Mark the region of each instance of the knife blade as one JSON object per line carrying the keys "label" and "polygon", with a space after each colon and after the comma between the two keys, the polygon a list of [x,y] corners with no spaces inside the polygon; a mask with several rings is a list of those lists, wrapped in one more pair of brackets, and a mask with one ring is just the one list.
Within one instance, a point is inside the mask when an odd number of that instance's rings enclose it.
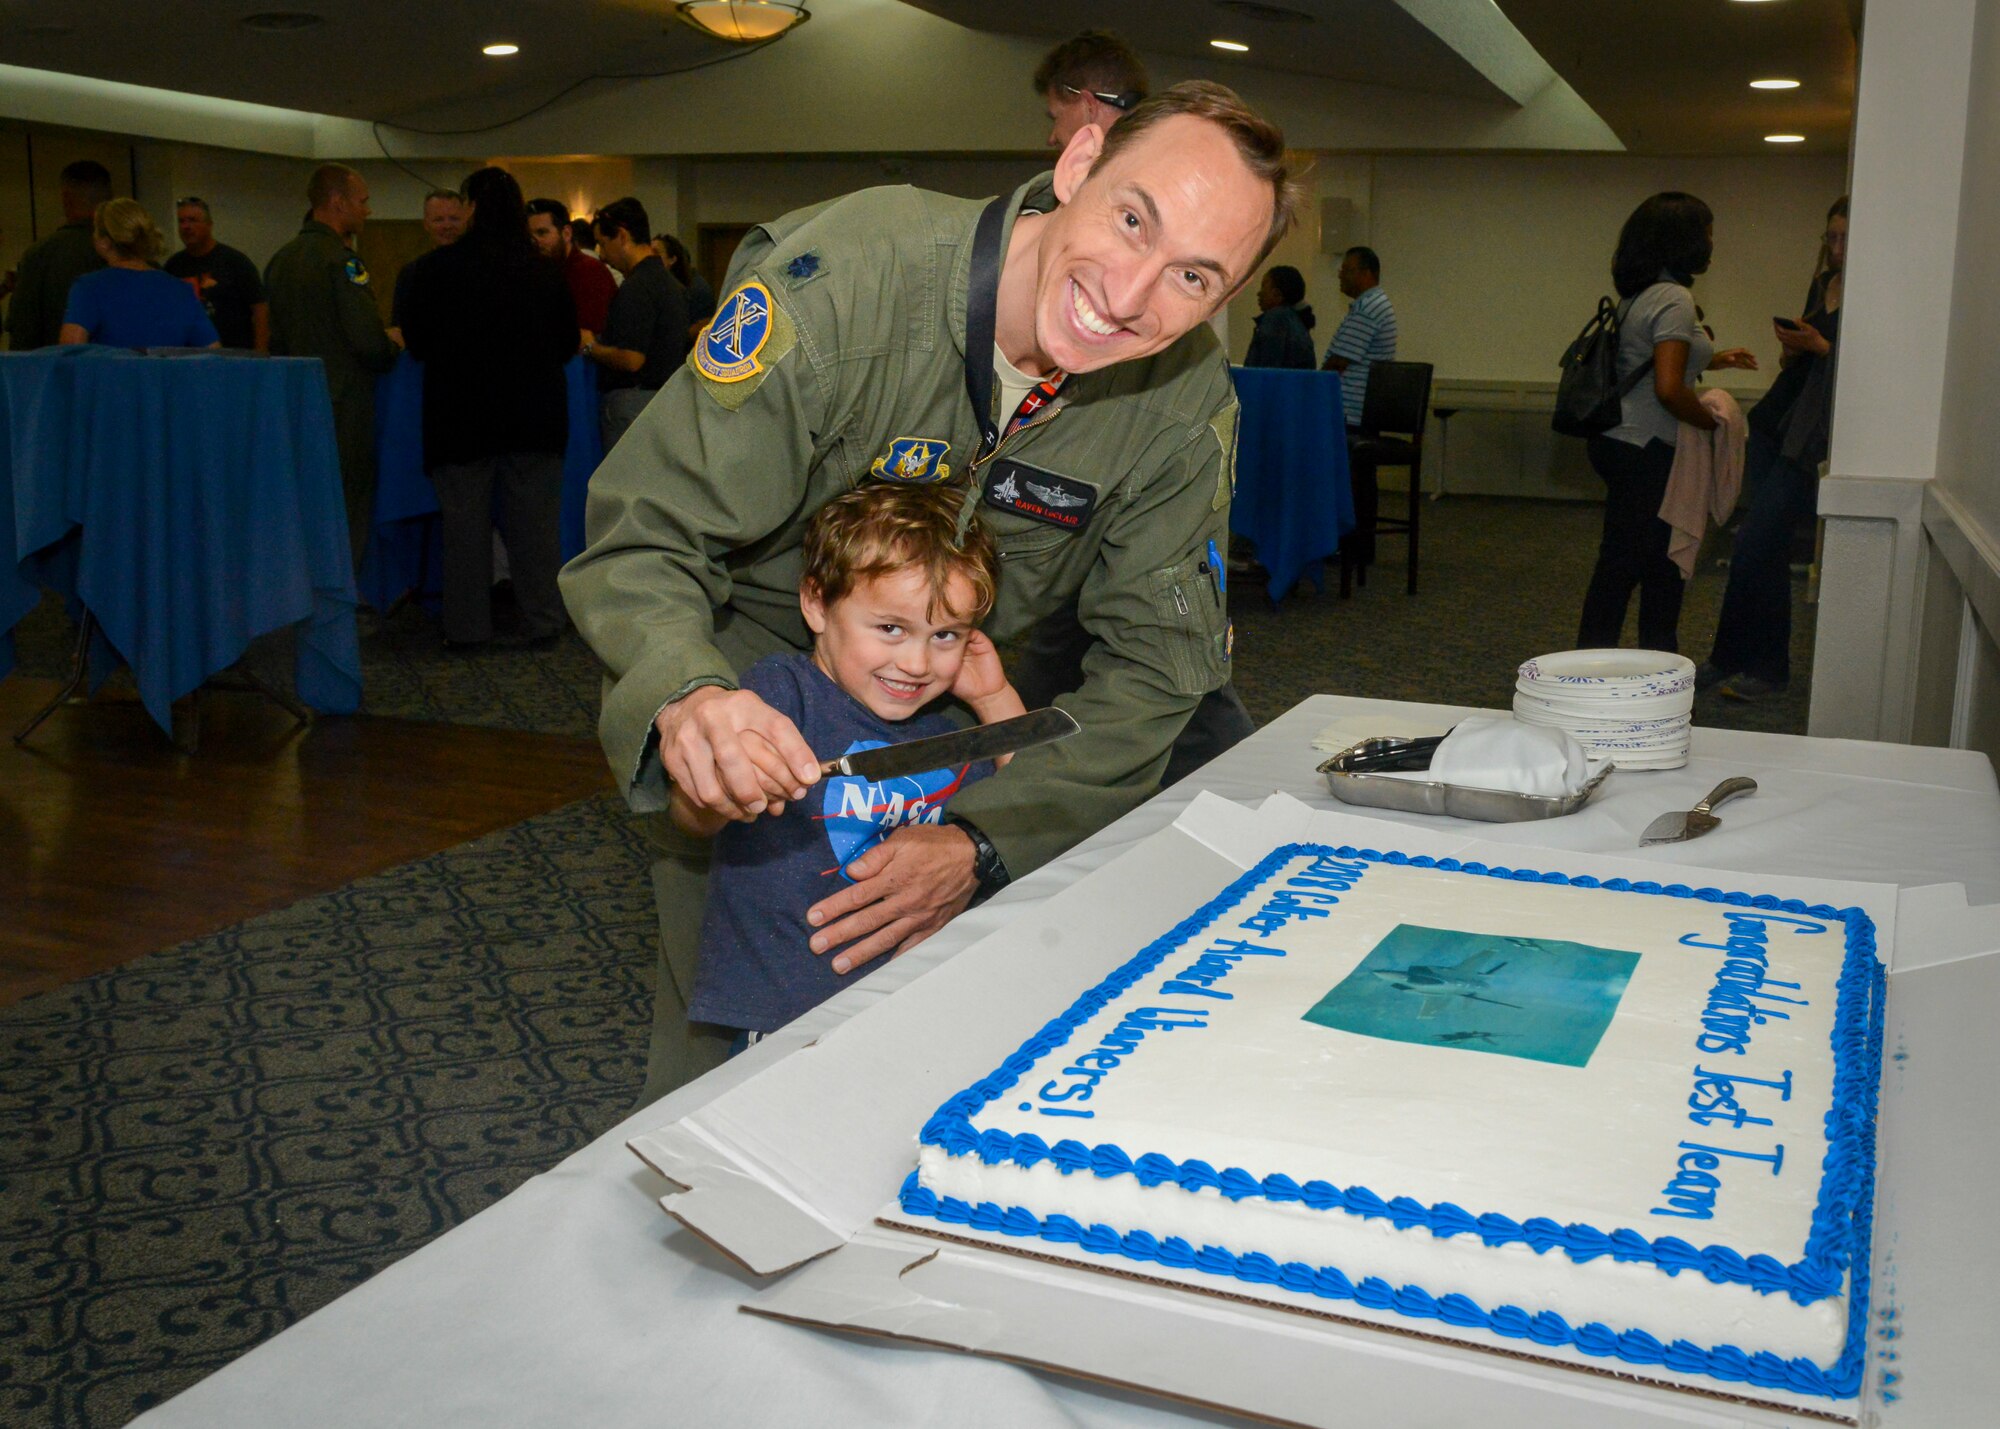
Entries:
{"label": "knife blade", "polygon": [[1080,727],[1068,712],[1052,706],[1006,720],[844,756],[821,764],[822,775],[846,775],[875,781],[961,765],[1005,755],[1066,738],[1078,732]]}
{"label": "knife blade", "polygon": [[1700,836],[1718,827],[1721,821],[1711,812],[1714,808],[1737,795],[1755,792],[1758,787],[1755,780],[1744,776],[1737,776],[1722,781],[1690,810],[1669,812],[1654,819],[1641,834],[1640,845],[1645,846],[1682,841]]}

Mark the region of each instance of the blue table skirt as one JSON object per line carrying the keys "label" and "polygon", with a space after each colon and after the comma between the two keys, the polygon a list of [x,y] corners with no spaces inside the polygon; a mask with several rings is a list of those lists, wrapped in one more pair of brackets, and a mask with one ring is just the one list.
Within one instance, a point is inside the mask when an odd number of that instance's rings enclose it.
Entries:
{"label": "blue table skirt", "polygon": [[[425,472],[422,432],[423,376],[422,365],[405,354],[376,384],[377,487],[372,531],[360,578],[361,596],[381,611],[409,592],[430,598],[440,593],[442,582],[441,535],[435,489]],[[589,479],[602,458],[595,365],[579,354],[566,367],[569,429],[565,453],[560,547],[565,561],[579,553],[584,547],[584,515]]]}
{"label": "blue table skirt", "polygon": [[161,727],[171,729],[171,703],[239,660],[253,638],[291,623],[299,627],[295,672],[298,698],[321,711],[348,712],[360,706],[361,680],[343,499],[326,380],[317,359],[259,359],[218,355],[146,356],[98,345],[0,355],[0,594],[0,676],[14,665],[12,629],[39,601],[38,588],[52,588],[95,614],[113,656],[130,666],[146,709]]}
{"label": "blue table skirt", "polygon": [[1303,575],[1337,553],[1341,538],[1355,527],[1340,379],[1332,372],[1235,367],[1231,369],[1240,405],[1235,494],[1231,509],[1231,530],[1254,541],[1259,559],[1270,573],[1268,592],[1273,602],[1283,599]]}

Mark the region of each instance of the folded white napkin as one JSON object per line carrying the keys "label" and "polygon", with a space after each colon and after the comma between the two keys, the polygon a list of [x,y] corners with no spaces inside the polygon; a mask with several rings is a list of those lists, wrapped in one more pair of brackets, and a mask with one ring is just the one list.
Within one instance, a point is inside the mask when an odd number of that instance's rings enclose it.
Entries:
{"label": "folded white napkin", "polygon": [[1501,717],[1472,716],[1462,719],[1435,749],[1428,770],[1394,776],[1430,782],[1551,797],[1562,797],[1579,792],[1593,771],[1581,745],[1564,730],[1529,725]]}

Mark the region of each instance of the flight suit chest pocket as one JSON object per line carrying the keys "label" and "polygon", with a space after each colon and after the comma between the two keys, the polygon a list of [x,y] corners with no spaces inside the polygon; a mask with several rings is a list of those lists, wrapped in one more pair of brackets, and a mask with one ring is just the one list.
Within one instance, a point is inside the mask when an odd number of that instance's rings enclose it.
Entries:
{"label": "flight suit chest pocket", "polygon": [[1198,696],[1218,687],[1225,681],[1223,645],[1225,624],[1220,595],[1210,575],[1201,569],[1201,563],[1192,559],[1151,573],[1149,580],[1170,676],[1177,694]]}

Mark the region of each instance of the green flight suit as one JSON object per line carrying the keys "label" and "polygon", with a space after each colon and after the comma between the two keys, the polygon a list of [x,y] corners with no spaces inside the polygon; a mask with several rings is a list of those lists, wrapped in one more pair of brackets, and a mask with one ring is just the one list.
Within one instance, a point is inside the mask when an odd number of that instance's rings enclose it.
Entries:
{"label": "green flight suit", "polygon": [[308,219],[298,236],[279,250],[266,266],[265,283],[270,312],[270,349],[273,355],[321,358],[331,397],[353,559],[359,569],[371,524],[376,472],[374,445],[374,393],[376,376],[393,366],[398,352],[382,324],[363,262],[330,226]]}
{"label": "green flight suit", "polygon": [[12,298],[6,326],[11,350],[18,352],[54,345],[59,341],[69,290],[76,278],[105,266],[93,243],[90,222],[65,224],[26,251],[18,265],[16,290]]}
{"label": "green flight suit", "polygon": [[[821,504],[884,470],[898,437],[950,443],[932,477],[964,486],[967,508],[992,529],[1003,561],[996,607],[983,628],[1001,643],[1020,635],[1072,598],[1096,643],[1084,660],[1084,686],[1058,700],[1083,727],[1071,740],[1022,753],[1003,772],[960,793],[950,807],[986,832],[1016,878],[1054,857],[1149,797],[1192,708],[1226,678],[1229,631],[1208,550],[1226,547],[1237,407],[1226,361],[1205,325],[1153,357],[1070,378],[1057,398],[970,473],[979,438],[963,375],[971,241],[982,203],[904,188],[868,190],[752,229],[733,260],[729,295],[753,280],[771,296],[768,333],[746,365],[717,366],[733,354],[711,348],[672,377],[591,480],[587,546],[561,580],[570,615],[609,668],[599,732],[616,777],[635,812],[660,811],[668,794],[652,721],[666,705],[704,684],[733,687],[740,668],[768,652],[811,647],[798,602],[803,530]],[[650,819],[663,956],[647,1095],[654,1098],[718,1061],[725,1044],[684,1027],[704,898],[706,847],[676,834],[663,816]],[[1009,458],[1097,493],[1086,525],[1068,530],[985,500],[980,483]],[[1008,214],[1056,207],[1047,174],[1016,191]]]}

